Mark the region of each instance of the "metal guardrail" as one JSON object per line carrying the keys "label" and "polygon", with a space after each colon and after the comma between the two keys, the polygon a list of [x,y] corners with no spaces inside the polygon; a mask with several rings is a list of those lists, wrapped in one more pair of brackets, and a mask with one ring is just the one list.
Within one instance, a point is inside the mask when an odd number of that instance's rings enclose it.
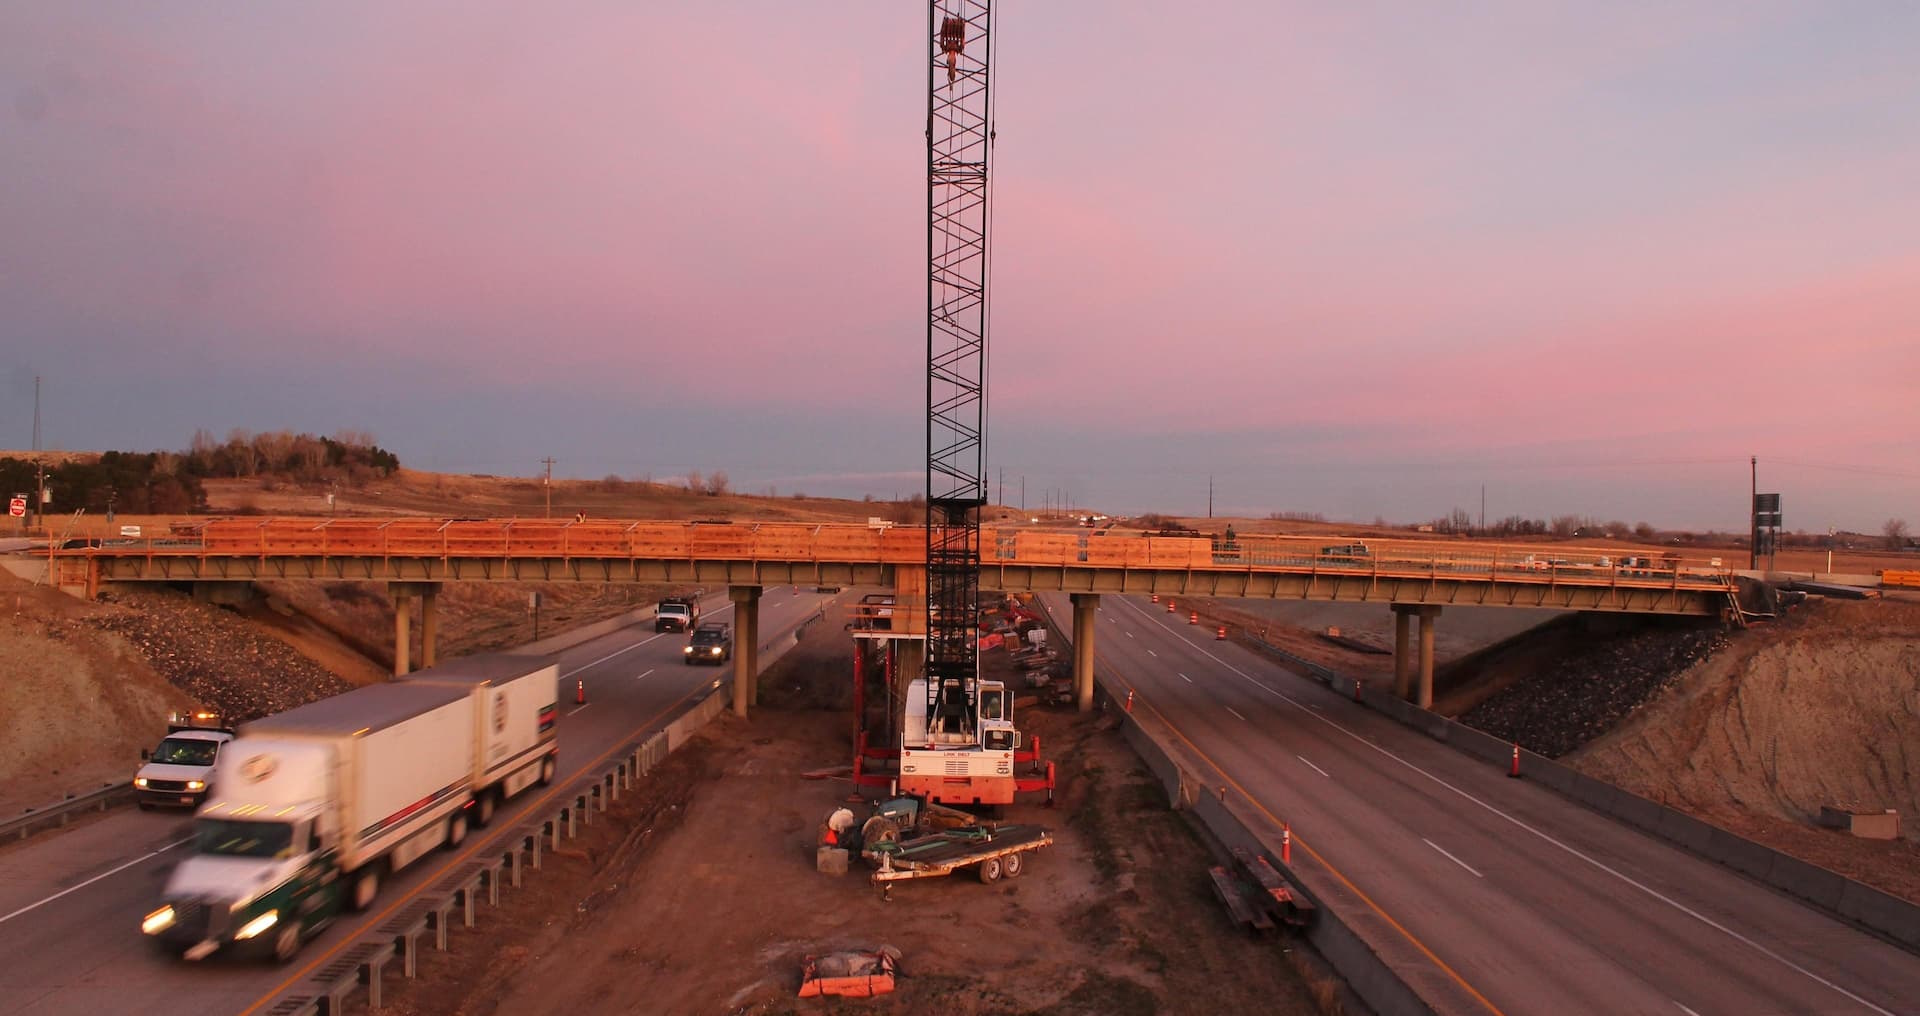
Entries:
{"label": "metal guardrail", "polygon": [[0,822],[0,841],[12,837],[22,841],[39,828],[65,826],[75,814],[88,811],[103,811],[124,799],[131,800],[134,793],[129,783],[104,784],[100,789],[80,795],[73,795],[58,803],[35,809],[28,809],[24,814]]}

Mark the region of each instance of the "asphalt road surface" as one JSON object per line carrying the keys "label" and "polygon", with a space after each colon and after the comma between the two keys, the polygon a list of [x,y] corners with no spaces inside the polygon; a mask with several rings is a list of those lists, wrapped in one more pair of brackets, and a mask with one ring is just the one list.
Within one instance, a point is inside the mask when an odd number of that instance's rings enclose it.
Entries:
{"label": "asphalt road surface", "polygon": [[[444,876],[445,872],[513,829],[522,810],[551,806],[574,778],[603,764],[610,752],[665,724],[668,712],[693,692],[730,679],[733,667],[686,666],[683,661],[684,633],[654,633],[650,624],[628,627],[557,654],[562,686],[560,774],[551,789],[532,788],[504,807],[487,829],[473,831],[458,852],[432,852],[387,881],[375,906],[362,914],[347,914],[285,966],[215,956],[195,964],[159,954],[139,931],[140,919],[155,906],[168,873],[185,848],[191,820],[183,813],[117,811],[80,828],[41,836],[0,852],[0,985],[0,1014],[143,1013],[239,1014],[253,1012],[319,967],[331,952]],[[775,645],[832,598],[808,590],[770,586],[761,597],[761,645]],[[732,605],[722,597],[708,599],[704,618],[731,620]],[[585,681],[588,703],[575,706],[574,681]]]}
{"label": "asphalt road surface", "polygon": [[[1733,1016],[1781,1013],[1920,1014],[1920,958],[1715,864],[1710,863],[1434,742],[1311,681],[1142,600],[1107,595],[1102,600],[1096,638],[1097,670],[1108,689],[1135,690],[1135,715],[1171,726],[1173,753],[1208,784],[1244,795],[1274,824],[1291,824],[1294,865],[1314,888],[1352,886],[1373,932],[1397,939],[1388,950],[1397,969],[1447,1012]],[[1065,596],[1048,602],[1058,619],[1071,616]]]}

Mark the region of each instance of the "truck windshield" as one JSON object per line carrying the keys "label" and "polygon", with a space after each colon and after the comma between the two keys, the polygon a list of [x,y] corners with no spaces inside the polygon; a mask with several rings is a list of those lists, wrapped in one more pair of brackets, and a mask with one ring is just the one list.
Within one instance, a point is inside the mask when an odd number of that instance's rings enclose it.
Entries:
{"label": "truck windshield", "polygon": [[271,857],[292,856],[293,828],[289,823],[202,818],[197,820],[196,851],[203,854],[252,857]]}
{"label": "truck windshield", "polygon": [[170,737],[162,740],[151,756],[151,760],[159,763],[198,766],[209,766],[214,764],[217,751],[217,742],[194,739],[182,739]]}

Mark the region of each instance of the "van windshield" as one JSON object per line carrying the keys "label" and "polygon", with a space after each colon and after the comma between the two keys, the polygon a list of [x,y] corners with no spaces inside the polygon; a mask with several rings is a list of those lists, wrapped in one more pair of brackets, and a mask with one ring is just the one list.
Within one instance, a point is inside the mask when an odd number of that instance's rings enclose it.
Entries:
{"label": "van windshield", "polygon": [[291,824],[280,822],[244,821],[210,818],[196,820],[196,851],[202,854],[266,858],[292,856],[293,828]]}
{"label": "van windshield", "polygon": [[218,746],[216,741],[168,737],[162,740],[151,756],[151,760],[158,763],[197,766],[210,766],[214,764]]}

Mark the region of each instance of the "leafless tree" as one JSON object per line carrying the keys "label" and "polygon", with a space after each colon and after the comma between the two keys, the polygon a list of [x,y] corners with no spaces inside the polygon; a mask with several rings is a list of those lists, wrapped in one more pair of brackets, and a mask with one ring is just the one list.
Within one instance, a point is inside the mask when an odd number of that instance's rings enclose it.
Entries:
{"label": "leafless tree", "polygon": [[686,485],[689,492],[696,493],[703,492],[705,485],[703,474],[698,470],[691,470],[687,475]]}
{"label": "leafless tree", "polygon": [[1883,526],[1883,532],[1889,549],[1899,550],[1905,547],[1907,541],[1909,529],[1906,521],[1898,518],[1889,518]]}
{"label": "leafless tree", "polygon": [[215,456],[220,446],[218,441],[211,432],[203,428],[199,428],[194,431],[190,444],[190,454],[195,470],[203,475],[211,472]]}
{"label": "leafless tree", "polygon": [[1655,529],[1648,523],[1643,521],[1635,524],[1633,530],[1633,534],[1638,538],[1644,540],[1653,538],[1656,534]]}
{"label": "leafless tree", "polygon": [[707,477],[706,492],[709,496],[720,496],[729,492],[729,478],[724,470],[715,470]]}
{"label": "leafless tree", "polygon": [[1560,537],[1572,537],[1580,527],[1580,517],[1573,515],[1563,515],[1552,518],[1551,527],[1553,535]]}
{"label": "leafless tree", "polygon": [[234,428],[229,433],[226,446],[237,476],[251,476],[259,471],[259,453],[253,442],[250,432],[242,428]]}

